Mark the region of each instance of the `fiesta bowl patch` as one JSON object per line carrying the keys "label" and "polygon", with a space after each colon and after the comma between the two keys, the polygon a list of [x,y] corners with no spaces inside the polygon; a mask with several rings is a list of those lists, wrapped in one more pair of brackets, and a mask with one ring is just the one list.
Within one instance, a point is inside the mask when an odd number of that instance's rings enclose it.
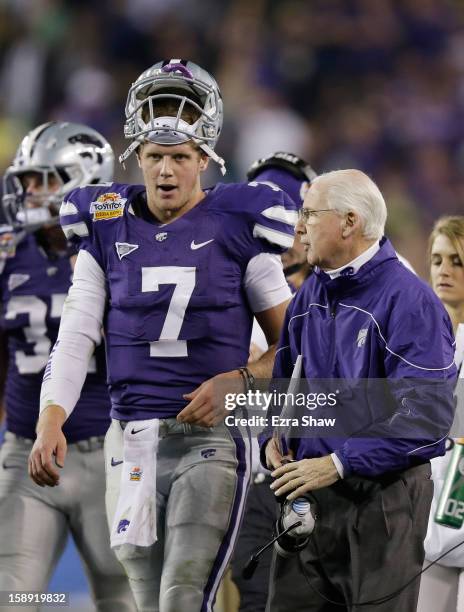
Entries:
{"label": "fiesta bowl patch", "polygon": [[93,215],[93,221],[106,220],[121,217],[123,214],[124,208],[127,198],[122,198],[120,194],[113,192],[103,194],[97,198],[98,199],[90,204],[90,211]]}
{"label": "fiesta bowl patch", "polygon": [[137,466],[138,467],[133,467],[131,471],[130,472],[130,481],[140,481],[142,476],[142,472],[141,468]]}

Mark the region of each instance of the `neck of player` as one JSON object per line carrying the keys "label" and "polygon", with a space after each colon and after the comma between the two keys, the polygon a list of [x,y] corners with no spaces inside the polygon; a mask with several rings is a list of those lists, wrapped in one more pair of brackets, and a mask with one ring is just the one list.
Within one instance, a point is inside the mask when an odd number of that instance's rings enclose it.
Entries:
{"label": "neck of player", "polygon": [[152,191],[147,185],[147,205],[149,210],[156,219],[161,223],[169,223],[179,218],[191,210],[203,200],[206,194],[201,187],[199,179],[192,191],[178,202],[170,202],[159,196],[159,193]]}

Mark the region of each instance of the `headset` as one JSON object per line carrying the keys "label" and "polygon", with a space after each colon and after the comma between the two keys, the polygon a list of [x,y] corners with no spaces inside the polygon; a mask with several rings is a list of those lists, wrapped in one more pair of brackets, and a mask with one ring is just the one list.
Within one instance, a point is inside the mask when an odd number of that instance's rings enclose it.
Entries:
{"label": "headset", "polygon": [[404,584],[396,590],[378,598],[361,602],[343,602],[332,600],[323,595],[312,583],[301,557],[301,552],[308,543],[311,535],[314,531],[317,519],[309,499],[303,495],[294,500],[280,499],[281,509],[279,518],[276,524],[276,536],[252,555],[242,571],[242,577],[247,580],[251,579],[258,565],[260,556],[273,544],[276,551],[282,557],[287,558],[297,555],[300,569],[308,584],[313,591],[323,599],[336,606],[347,607],[375,605],[380,605],[389,601],[397,596],[424,572],[457,548],[464,544],[464,540],[455,545],[414,575]]}

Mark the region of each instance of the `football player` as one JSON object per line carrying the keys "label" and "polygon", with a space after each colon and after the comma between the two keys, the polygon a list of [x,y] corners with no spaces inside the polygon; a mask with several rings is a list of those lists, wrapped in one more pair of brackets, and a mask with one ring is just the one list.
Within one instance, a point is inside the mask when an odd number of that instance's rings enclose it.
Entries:
{"label": "football player", "polygon": [[[88,187],[71,192],[61,207],[62,226],[68,238],[80,244],[73,284],[68,296],[58,338],[44,377],[37,440],[30,457],[30,475],[39,484],[56,485],[61,479],[56,465],[63,465],[67,445],[61,427],[73,410],[85,373],[86,357],[100,341],[102,323],[106,342],[113,421],[106,438],[107,504],[112,543],[128,575],[139,609],[168,612],[211,610],[217,589],[236,540],[250,476],[250,440],[245,431],[224,425],[224,393],[252,390],[255,378],[270,377],[277,339],[290,294],[278,255],[292,244],[297,211],[291,199],[275,185],[246,184],[218,184],[209,190],[201,188],[200,177],[211,159],[224,168],[224,162],[214,150],[222,127],[223,109],[219,88],[210,74],[192,62],[174,59],[157,63],[141,75],[130,89],[126,109],[125,136],[132,141],[121,160],[135,152],[144,177],[144,185],[113,184],[106,187]],[[254,313],[265,332],[270,348],[255,364],[246,368]]]}
{"label": "football player", "polygon": [[5,217],[10,224],[1,226],[0,250],[1,339],[8,352],[5,388],[1,390],[6,410],[6,434],[0,453],[0,591],[45,591],[49,580],[71,534],[84,563],[95,605],[99,611],[134,610],[135,606],[126,577],[110,546],[105,512],[103,439],[109,424],[109,401],[103,350],[99,346],[89,362],[87,378],[74,413],[63,427],[70,446],[60,489],[40,489],[27,476],[27,461],[35,436],[35,427],[39,412],[40,388],[50,350],[56,340],[62,307],[71,281],[70,255],[63,232],[58,224],[59,203],[68,192],[77,186],[111,180],[113,172],[114,158],[110,145],[98,132],[85,126],[71,123],[51,122],[39,126],[26,135],[4,177],[3,204]]}
{"label": "football player", "polygon": [[[247,174],[248,180],[266,184],[274,185],[281,189],[294,201],[296,206],[300,208],[312,181],[317,175],[313,168],[304,160],[295,154],[284,152],[277,152],[269,157],[256,160],[251,166]],[[307,261],[306,254],[300,241],[295,235],[294,244],[281,255],[285,275],[293,294],[300,287],[312,270]]]}

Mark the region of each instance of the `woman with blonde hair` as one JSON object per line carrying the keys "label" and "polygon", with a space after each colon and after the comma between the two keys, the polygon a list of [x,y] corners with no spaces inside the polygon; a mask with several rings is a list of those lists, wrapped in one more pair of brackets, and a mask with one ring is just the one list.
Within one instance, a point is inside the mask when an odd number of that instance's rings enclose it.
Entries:
{"label": "woman with blonde hair", "polygon": [[464,216],[449,216],[438,219],[429,238],[430,273],[432,286],[437,295],[443,303],[450,316],[455,333],[459,324],[464,322]]}
{"label": "woman with blonde hair", "polygon": [[[441,218],[436,222],[429,239],[430,278],[433,289],[444,305],[451,319],[456,339],[455,361],[461,376],[455,391],[458,398],[457,413],[453,426],[452,433],[457,436],[464,436],[464,420],[458,416],[464,409],[464,399],[462,395],[464,368],[462,364],[464,355],[464,216],[447,216]],[[418,612],[462,612],[464,608],[464,542],[463,545],[447,555],[423,574],[419,595]],[[459,530],[438,524],[434,519],[438,502],[452,454],[448,451],[445,456],[436,458],[431,461],[434,484],[434,496],[431,508],[427,536],[424,544],[426,552],[426,565],[454,546],[464,541],[464,524]],[[457,442],[464,442],[464,438],[457,438]]]}

